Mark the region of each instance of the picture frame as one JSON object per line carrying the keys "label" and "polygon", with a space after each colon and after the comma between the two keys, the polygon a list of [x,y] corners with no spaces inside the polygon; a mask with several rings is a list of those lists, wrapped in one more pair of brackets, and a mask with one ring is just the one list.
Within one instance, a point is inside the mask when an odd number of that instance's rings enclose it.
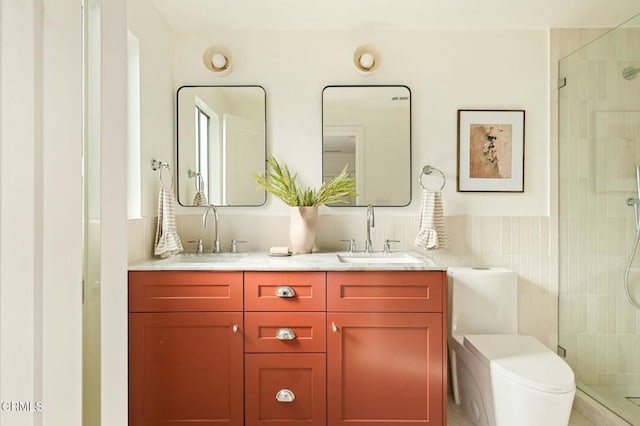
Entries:
{"label": "picture frame", "polygon": [[458,110],[457,155],[457,192],[524,192],[524,172],[525,110]]}

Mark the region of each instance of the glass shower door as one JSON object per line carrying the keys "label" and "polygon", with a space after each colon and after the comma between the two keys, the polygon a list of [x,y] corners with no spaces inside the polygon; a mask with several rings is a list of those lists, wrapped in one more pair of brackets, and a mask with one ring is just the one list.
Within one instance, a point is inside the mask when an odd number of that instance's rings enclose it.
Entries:
{"label": "glass shower door", "polygon": [[[559,345],[566,350],[566,359],[574,370],[579,388],[632,424],[640,424],[640,311],[629,302],[624,290],[625,267],[637,237],[633,207],[627,204],[628,198],[639,198],[635,167],[640,164],[640,74],[635,78],[625,78],[622,71],[640,68],[640,16],[611,31],[560,61],[559,77],[566,79],[566,85],[559,89],[559,265],[560,270]],[[640,296],[640,258],[630,264],[629,281],[630,293],[638,300]]]}

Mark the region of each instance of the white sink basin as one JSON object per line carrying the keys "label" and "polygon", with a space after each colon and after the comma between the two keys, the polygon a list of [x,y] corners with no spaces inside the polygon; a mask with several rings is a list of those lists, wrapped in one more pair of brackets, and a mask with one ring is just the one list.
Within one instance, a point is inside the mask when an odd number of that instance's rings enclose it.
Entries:
{"label": "white sink basin", "polygon": [[343,254],[338,254],[337,256],[340,262],[345,263],[372,264],[372,263],[379,264],[387,264],[391,263],[396,264],[413,264],[422,263],[422,260],[407,253],[365,253]]}
{"label": "white sink basin", "polygon": [[190,253],[183,253],[166,259],[167,263],[227,263],[234,262],[246,257],[248,253],[206,253],[202,254]]}

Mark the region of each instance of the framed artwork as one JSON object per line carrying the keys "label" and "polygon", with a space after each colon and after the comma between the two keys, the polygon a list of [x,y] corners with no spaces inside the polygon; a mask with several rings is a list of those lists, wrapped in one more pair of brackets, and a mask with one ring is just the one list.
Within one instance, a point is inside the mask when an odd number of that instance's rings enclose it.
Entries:
{"label": "framed artwork", "polygon": [[524,142],[525,110],[458,110],[458,170],[457,191],[462,192],[524,192]]}

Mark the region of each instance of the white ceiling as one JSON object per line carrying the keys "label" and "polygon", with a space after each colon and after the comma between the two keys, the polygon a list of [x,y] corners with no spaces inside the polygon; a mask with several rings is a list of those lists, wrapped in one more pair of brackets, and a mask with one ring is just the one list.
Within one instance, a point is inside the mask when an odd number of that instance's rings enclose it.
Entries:
{"label": "white ceiling", "polygon": [[480,29],[616,27],[640,12],[640,0],[152,0],[160,12],[171,26],[178,30],[202,30],[228,28],[251,29],[376,29],[380,28],[427,29]]}

